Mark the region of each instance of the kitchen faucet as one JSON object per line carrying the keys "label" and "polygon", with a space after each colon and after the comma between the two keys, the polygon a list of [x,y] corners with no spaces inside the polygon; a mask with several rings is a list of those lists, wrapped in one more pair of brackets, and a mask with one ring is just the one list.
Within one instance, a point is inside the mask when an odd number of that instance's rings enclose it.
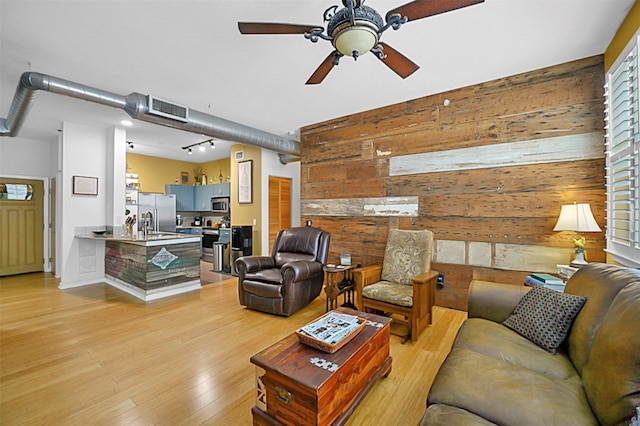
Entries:
{"label": "kitchen faucet", "polygon": [[147,239],[148,233],[148,231],[151,226],[153,215],[151,211],[147,211],[144,215],[144,222],[143,231],[144,239]]}

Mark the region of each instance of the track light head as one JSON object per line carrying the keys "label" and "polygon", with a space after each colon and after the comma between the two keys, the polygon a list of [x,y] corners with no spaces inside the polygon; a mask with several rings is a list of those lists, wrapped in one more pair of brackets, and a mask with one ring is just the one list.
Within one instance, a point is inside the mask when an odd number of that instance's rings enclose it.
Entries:
{"label": "track light head", "polygon": [[210,145],[211,149],[215,149],[215,144],[213,140],[213,139],[203,141],[194,143],[190,145],[184,146],[181,148],[184,150],[188,150],[188,154],[192,154],[192,147],[196,147],[197,146],[200,152],[204,152],[206,150],[206,146],[207,142]]}

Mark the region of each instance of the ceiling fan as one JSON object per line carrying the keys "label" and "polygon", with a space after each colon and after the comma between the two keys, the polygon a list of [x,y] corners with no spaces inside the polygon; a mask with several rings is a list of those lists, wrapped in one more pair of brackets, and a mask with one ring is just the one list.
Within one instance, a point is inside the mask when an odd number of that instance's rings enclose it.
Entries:
{"label": "ceiling fan", "polygon": [[397,30],[405,23],[484,2],[484,0],[416,0],[391,10],[385,15],[386,23],[376,10],[364,4],[365,0],[342,0],[344,8],[334,5],[324,11],[324,22],[327,22],[326,35],[323,27],[317,25],[253,22],[237,22],[241,34],[302,34],[315,44],[320,38],[331,42],[335,50],[328,55],[307,81],[306,84],[320,84],[334,66],[338,65],[342,56],[350,56],[355,59],[369,51],[376,55],[380,60],[402,78],[406,78],[420,67],[384,42],[380,41],[382,33],[390,28]]}

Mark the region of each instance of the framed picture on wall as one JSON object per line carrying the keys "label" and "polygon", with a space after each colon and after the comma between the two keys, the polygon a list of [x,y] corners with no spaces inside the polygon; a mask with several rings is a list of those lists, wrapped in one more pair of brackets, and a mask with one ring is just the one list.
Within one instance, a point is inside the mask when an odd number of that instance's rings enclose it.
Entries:
{"label": "framed picture on wall", "polygon": [[181,184],[184,185],[188,185],[189,183],[189,173],[187,172],[181,172]]}
{"label": "framed picture on wall", "polygon": [[252,204],[252,160],[246,160],[238,163],[238,203],[243,204]]}
{"label": "framed picture on wall", "polygon": [[73,176],[73,194],[84,195],[98,195],[98,177]]}

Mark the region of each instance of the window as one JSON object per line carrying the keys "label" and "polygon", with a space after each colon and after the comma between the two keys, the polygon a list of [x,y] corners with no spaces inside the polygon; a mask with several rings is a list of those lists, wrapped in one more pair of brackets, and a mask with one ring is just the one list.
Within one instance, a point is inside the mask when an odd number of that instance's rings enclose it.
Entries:
{"label": "window", "polygon": [[640,36],[636,34],[627,48],[607,74],[605,88],[606,107],[605,111],[606,127],[607,223],[607,250],[617,262],[632,267],[640,267],[640,142],[639,98],[640,92],[638,85],[638,55]]}

